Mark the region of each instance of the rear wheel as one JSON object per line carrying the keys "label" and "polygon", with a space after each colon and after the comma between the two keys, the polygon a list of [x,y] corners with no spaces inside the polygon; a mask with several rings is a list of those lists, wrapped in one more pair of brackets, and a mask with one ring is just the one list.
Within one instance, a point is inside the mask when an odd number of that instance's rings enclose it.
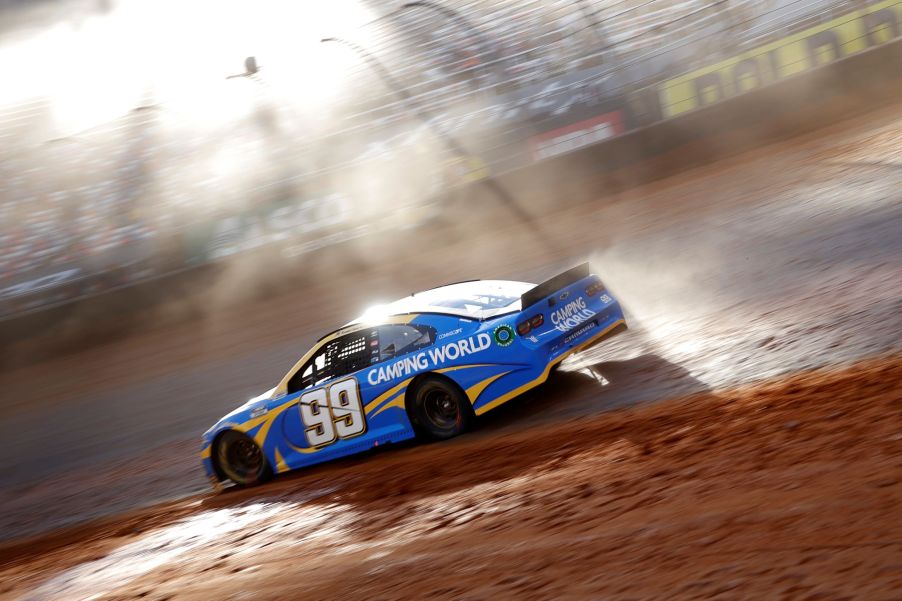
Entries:
{"label": "rear wheel", "polygon": [[408,410],[419,433],[429,438],[440,440],[451,438],[465,431],[473,420],[473,410],[468,398],[460,388],[447,379],[435,376],[426,376],[417,383],[411,393]]}
{"label": "rear wheel", "polygon": [[216,450],[217,465],[224,476],[241,486],[252,486],[268,480],[272,475],[272,471],[262,450],[252,438],[243,433],[235,431],[228,431],[221,435],[217,443]]}

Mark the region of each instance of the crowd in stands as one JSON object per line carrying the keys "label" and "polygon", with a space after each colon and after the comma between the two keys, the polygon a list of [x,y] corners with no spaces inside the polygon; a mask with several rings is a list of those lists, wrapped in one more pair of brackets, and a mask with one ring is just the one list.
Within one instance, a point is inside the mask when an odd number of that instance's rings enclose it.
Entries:
{"label": "crowd in stands", "polygon": [[[414,3],[399,11],[390,25],[380,25],[380,35],[374,43],[385,63],[391,66],[392,76],[408,90],[439,102],[466,97],[468,92],[503,93],[551,78],[595,67],[617,69],[624,64],[660,57],[674,48],[693,46],[700,60],[711,60],[711,37],[720,32],[717,42],[726,51],[741,41],[742,25],[779,2],[774,0],[584,0],[575,2],[568,0],[496,0],[489,2],[474,2],[452,11],[432,2]],[[358,96],[362,104],[371,100],[366,93]],[[652,79],[661,74],[652,72],[646,76]]]}
{"label": "crowd in stands", "polygon": [[[45,273],[74,264],[93,265],[103,269],[114,265],[115,257],[126,257],[128,253],[119,253],[121,249],[154,237],[154,226],[141,216],[141,210],[135,200],[137,192],[135,188],[142,180],[140,155],[131,157],[119,166],[105,164],[104,153],[87,155],[83,150],[66,149],[62,151],[44,146],[23,156],[7,154],[0,159],[0,279],[0,289],[18,281],[17,276],[31,272]],[[109,174],[101,177],[90,176],[99,173]]]}
{"label": "crowd in stands", "polygon": [[[613,69],[646,56],[709,25],[737,40],[743,24],[778,0],[576,0],[436,0],[418,3],[400,11],[391,27],[383,25],[373,51],[392,68],[393,76],[412,93],[423,95],[438,103],[465,99],[468,94],[504,94],[557,76],[596,67]],[[192,201],[198,189],[211,184],[195,177],[181,177],[179,166],[208,141],[186,138],[162,139],[146,127],[127,127],[108,139],[21,140],[15,132],[23,129],[21,121],[41,118],[20,107],[0,107],[0,291],[27,275],[76,263],[100,270],[120,266],[153,249],[163,231],[168,233],[181,226],[180,207]],[[363,113],[396,100],[388,90],[372,87],[372,73],[362,79],[351,109]],[[141,118],[152,123],[152,113]]]}
{"label": "crowd in stands", "polygon": [[[200,157],[210,157],[222,144],[223,136],[212,139],[192,135],[168,136],[155,131],[156,113],[144,107],[82,135],[40,141],[32,136],[20,142],[10,135],[0,149],[0,301],[11,285],[24,289],[22,282],[78,266],[82,274],[146,264],[153,255],[171,246],[171,238],[189,223],[214,219],[228,213],[229,204],[221,200],[228,195],[228,186],[220,185]],[[243,151],[242,136],[248,128],[230,127],[227,136],[237,155]],[[45,118],[41,111],[28,112],[20,106],[16,115],[17,125]],[[5,116],[0,108],[0,117],[14,115],[11,108]],[[122,283],[120,277],[110,283]]]}

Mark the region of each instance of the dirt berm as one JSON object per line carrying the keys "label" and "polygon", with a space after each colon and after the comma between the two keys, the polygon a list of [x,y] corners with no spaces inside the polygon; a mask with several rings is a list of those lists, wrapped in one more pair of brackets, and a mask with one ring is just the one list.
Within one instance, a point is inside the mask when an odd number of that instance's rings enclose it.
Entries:
{"label": "dirt berm", "polygon": [[189,499],[7,548],[0,552],[0,594],[3,598],[62,599],[247,599],[666,599],[681,598],[894,599],[902,588],[902,360],[871,360],[834,371],[818,371],[715,394],[708,393],[651,406],[490,437],[479,437],[379,454],[362,463],[335,464],[282,479],[263,488]]}

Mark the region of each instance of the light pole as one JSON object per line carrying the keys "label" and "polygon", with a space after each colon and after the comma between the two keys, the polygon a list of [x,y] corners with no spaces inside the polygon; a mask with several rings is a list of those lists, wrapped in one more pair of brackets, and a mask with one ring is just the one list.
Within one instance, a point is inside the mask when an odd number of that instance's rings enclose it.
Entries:
{"label": "light pole", "polygon": [[[459,142],[451,135],[443,130],[427,110],[419,106],[409,92],[400,85],[380,61],[364,48],[353,42],[338,37],[330,37],[321,39],[322,43],[337,43],[345,46],[356,52],[372,68],[387,87],[405,102],[409,104],[414,113],[428,128],[432,130],[447,150],[467,161],[471,156]],[[479,182],[484,186],[494,195],[521,221],[536,233],[539,238],[553,251],[554,246],[528,212],[523,209],[513,196],[490,174]]]}

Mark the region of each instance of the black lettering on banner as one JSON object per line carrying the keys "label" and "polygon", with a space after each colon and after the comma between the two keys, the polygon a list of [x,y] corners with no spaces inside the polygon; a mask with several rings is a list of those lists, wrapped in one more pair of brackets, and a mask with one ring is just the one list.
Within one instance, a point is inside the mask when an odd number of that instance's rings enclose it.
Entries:
{"label": "black lettering on banner", "polygon": [[[888,8],[884,8],[877,11],[870,13],[864,15],[861,21],[865,31],[867,42],[869,46],[876,46],[884,42],[902,35],[899,24],[896,19],[894,12]],[[889,36],[883,40],[879,40],[877,35],[884,27],[888,28]]]}
{"label": "black lettering on banner", "polygon": [[660,95],[655,87],[649,86],[637,90],[633,89],[628,94],[628,102],[634,118],[639,125],[647,125],[662,120],[664,114]]}
{"label": "black lettering on banner", "polygon": [[781,77],[781,71],[779,57],[779,48],[774,48],[767,52],[768,61],[771,72],[771,81],[778,81]]}
{"label": "black lettering on banner", "polygon": [[[711,72],[699,76],[694,80],[696,97],[698,98],[700,106],[712,104],[725,99],[723,86],[719,72]],[[708,101],[708,90],[714,90],[716,96]]]}
{"label": "black lettering on banner", "polygon": [[735,64],[732,71],[735,93],[742,93],[764,85],[764,81],[762,76],[760,63],[754,58],[747,58]]}
{"label": "black lettering on banner", "polygon": [[822,64],[819,58],[821,54],[821,49],[825,47],[830,47],[833,56],[827,56],[823,63],[824,65],[842,57],[842,49],[836,32],[832,30],[825,30],[812,35],[806,39],[806,45],[808,54],[812,67],[816,67]]}

